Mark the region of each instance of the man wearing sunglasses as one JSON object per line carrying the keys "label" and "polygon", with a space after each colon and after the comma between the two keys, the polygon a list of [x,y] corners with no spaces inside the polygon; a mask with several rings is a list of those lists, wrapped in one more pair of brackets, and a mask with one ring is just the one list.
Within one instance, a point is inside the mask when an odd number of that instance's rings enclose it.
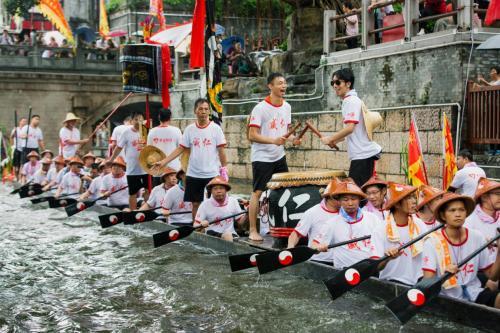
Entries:
{"label": "man wearing sunglasses", "polygon": [[370,140],[364,121],[362,107],[362,102],[354,89],[354,83],[355,79],[352,70],[348,68],[343,68],[334,73],[332,79],[331,84],[335,92],[342,100],[342,113],[344,126],[342,130],[330,136],[325,136],[321,138],[322,143],[331,147],[346,139],[348,156],[350,160],[349,176],[359,187],[367,182],[374,173],[375,161],[379,159],[382,148],[375,142]]}

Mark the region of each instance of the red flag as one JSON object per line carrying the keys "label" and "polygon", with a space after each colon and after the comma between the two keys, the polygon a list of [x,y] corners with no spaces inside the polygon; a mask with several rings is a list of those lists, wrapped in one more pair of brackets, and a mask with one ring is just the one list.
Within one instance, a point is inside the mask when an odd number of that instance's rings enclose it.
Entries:
{"label": "red flag", "polygon": [[162,104],[163,108],[169,108],[170,104],[169,85],[172,81],[171,63],[169,46],[166,44],[162,44],[161,55],[162,53],[162,93],[161,91],[162,99]]}
{"label": "red flag", "polygon": [[413,186],[428,185],[428,183],[425,165],[423,158],[419,136],[417,127],[414,119],[412,115],[410,126],[408,148],[408,178],[410,182]]}
{"label": "red flag", "polygon": [[488,7],[485,19],[485,25],[489,26],[493,24],[496,20],[500,20],[500,0],[491,0]]}
{"label": "red flag", "polygon": [[167,29],[166,28],[166,23],[165,18],[163,14],[163,0],[150,0],[150,7],[149,14],[152,16],[157,17],[159,23],[160,29],[161,30]]}
{"label": "red flag", "polygon": [[205,0],[196,0],[196,2],[193,16],[192,29],[191,42],[190,49],[191,47],[190,68],[200,68],[205,67],[205,34],[204,36],[206,11]]}

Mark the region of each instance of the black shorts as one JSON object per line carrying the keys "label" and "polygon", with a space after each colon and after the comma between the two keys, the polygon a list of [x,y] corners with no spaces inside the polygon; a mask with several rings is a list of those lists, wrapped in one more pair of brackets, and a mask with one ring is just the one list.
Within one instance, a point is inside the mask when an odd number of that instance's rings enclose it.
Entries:
{"label": "black shorts", "polygon": [[487,305],[485,306],[495,307],[495,303],[496,297],[500,294],[500,290],[493,291],[488,288],[484,288],[484,290],[478,294],[477,299],[476,297],[475,303],[480,304]]}
{"label": "black shorts", "polygon": [[288,168],[285,155],[284,157],[276,161],[272,162],[259,162],[261,161],[252,162],[253,184],[253,191],[265,191],[267,188],[267,184],[271,179],[271,178],[274,173],[289,172]]}
{"label": "black shorts", "polygon": [[186,176],[186,180],[184,198],[184,202],[196,202],[201,203],[204,199],[204,193],[206,185],[214,178],[198,178]]}
{"label": "black shorts", "polygon": [[127,175],[128,189],[129,195],[134,195],[138,193],[140,189],[145,188],[143,189],[148,189],[148,175],[146,174],[144,175]]}
{"label": "black shorts", "polygon": [[39,153],[39,149],[37,148],[23,148],[22,157],[23,157],[22,159],[23,161],[22,162],[23,164],[27,162],[28,160],[27,156],[30,152],[34,151],[38,153]]}
{"label": "black shorts", "polygon": [[348,176],[353,179],[356,184],[360,187],[364,184],[373,176],[375,168],[375,161],[379,159],[380,155],[378,154],[367,159],[351,160],[350,164],[349,173]]}
{"label": "black shorts", "polygon": [[20,167],[22,165],[21,160],[22,156],[22,152],[16,149],[14,150],[13,159],[13,166],[16,167]]}

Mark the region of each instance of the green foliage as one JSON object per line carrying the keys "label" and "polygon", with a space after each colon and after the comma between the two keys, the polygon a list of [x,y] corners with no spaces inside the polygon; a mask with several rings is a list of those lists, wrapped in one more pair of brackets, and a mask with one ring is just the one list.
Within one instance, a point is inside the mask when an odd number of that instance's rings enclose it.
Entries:
{"label": "green foliage", "polygon": [[17,14],[23,17],[27,18],[29,15],[29,9],[34,6],[40,1],[37,0],[1,0],[4,4],[6,12],[10,15],[14,15]]}
{"label": "green foliage", "polygon": [[402,13],[403,11],[403,7],[401,3],[395,3],[394,5],[393,3],[393,8],[395,13]]}
{"label": "green foliage", "polygon": [[108,4],[107,5],[107,12],[109,13],[113,13],[119,10],[123,4],[124,4],[125,0],[110,0]]}
{"label": "green foliage", "polygon": [[409,179],[408,160],[408,145],[404,143],[403,139],[402,141],[402,149],[400,155],[400,173],[405,176],[405,183],[409,185]]}

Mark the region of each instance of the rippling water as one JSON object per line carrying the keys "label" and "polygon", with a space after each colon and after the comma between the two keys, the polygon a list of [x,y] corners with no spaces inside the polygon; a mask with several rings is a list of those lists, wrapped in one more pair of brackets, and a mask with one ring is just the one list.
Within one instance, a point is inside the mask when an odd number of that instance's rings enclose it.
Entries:
{"label": "rippling water", "polygon": [[[226,255],[197,247],[187,241],[155,249],[152,245],[151,233],[118,227],[102,230],[94,221],[76,216],[68,220],[63,212],[33,207],[29,201],[20,201],[17,196],[7,196],[8,187],[0,189],[0,265],[0,332],[39,331],[77,332],[81,331],[174,332],[398,332],[400,328],[382,305],[360,295],[350,294],[332,304],[323,285],[284,273],[272,274],[260,279],[255,271],[231,274]],[[474,330],[426,316],[420,316],[401,331],[408,332],[427,332],[431,331],[470,332]]]}

